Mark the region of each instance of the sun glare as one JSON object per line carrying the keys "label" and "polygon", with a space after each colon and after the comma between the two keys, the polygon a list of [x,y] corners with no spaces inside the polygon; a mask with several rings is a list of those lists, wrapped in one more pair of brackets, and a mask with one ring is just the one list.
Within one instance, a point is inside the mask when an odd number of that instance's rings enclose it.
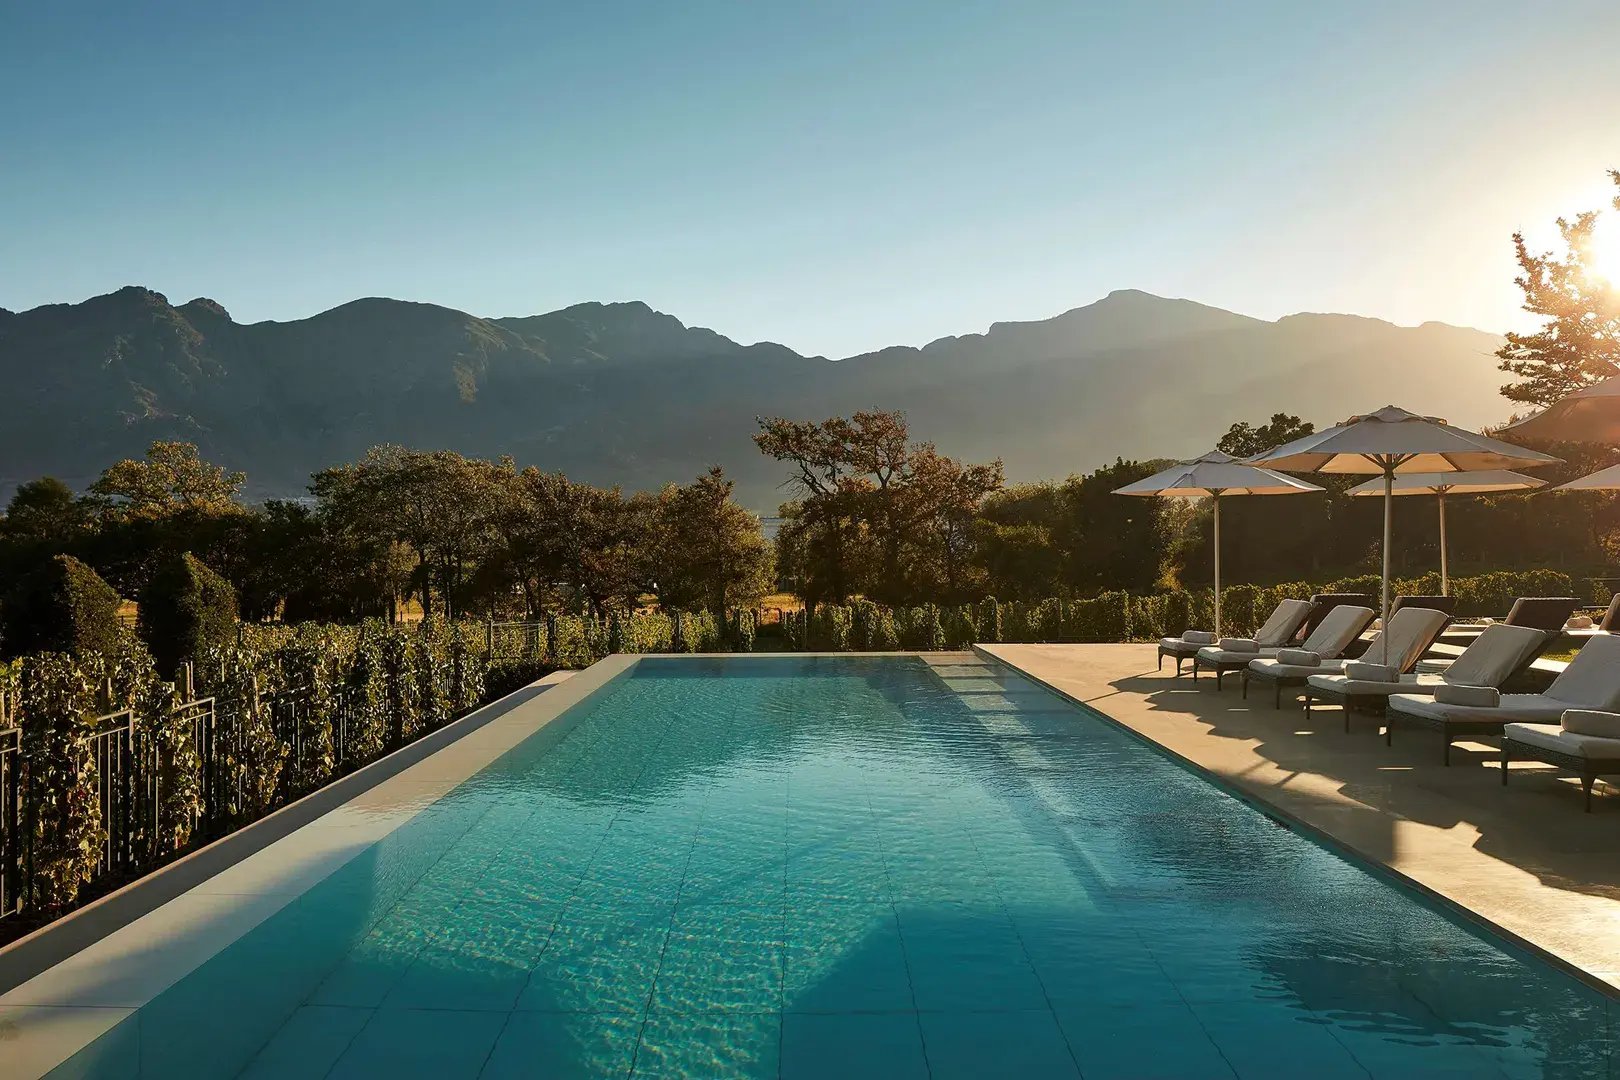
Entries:
{"label": "sun glare", "polygon": [[1620,210],[1607,210],[1599,215],[1590,238],[1591,273],[1614,286],[1620,287]]}

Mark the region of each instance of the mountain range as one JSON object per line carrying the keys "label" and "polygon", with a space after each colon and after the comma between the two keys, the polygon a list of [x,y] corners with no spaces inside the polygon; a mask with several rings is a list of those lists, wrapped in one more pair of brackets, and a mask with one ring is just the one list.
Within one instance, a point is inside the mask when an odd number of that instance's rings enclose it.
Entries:
{"label": "mountain range", "polygon": [[1472,428],[1507,417],[1491,355],[1502,341],[1490,333],[1437,323],[1408,327],[1347,315],[1297,314],[1271,322],[1188,301],[1125,289],[1047,320],[995,323],[984,332],[832,360],[769,343],[745,345],[637,303],[585,303],[540,315],[490,319],[431,304],[370,297],[291,322],[237,323],[219,303],[200,298],[175,306],[160,293],[132,285],[79,303],[0,312],[0,386],[6,390],[0,437],[0,498],[26,480],[48,472],[82,488],[113,460],[138,454],[154,439],[193,440],[211,460],[246,471],[253,497],[301,495],[311,471],[355,458],[380,441],[513,458],[592,482],[640,489],[689,479],[716,462],[737,478],[742,501],[769,514],[781,497],[782,466],[763,458],[749,442],[758,414],[820,419],[864,408],[902,408],[915,435],[969,461],[1002,457],[1011,480],[1063,477],[1115,459],[1193,455],[1207,449],[1235,420],[1258,422],[1281,410],[1324,424],[1392,402]]}

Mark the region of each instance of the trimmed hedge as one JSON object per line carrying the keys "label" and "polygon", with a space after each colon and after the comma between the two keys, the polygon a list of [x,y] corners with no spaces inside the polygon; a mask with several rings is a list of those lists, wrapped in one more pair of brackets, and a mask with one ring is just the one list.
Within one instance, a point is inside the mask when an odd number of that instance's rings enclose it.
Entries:
{"label": "trimmed hedge", "polygon": [[200,659],[205,653],[233,641],[237,636],[238,608],[234,591],[229,583],[188,552],[158,568],[139,598],[138,632],[151,650],[161,673],[173,678],[181,663]]}
{"label": "trimmed hedge", "polygon": [[57,555],[23,577],[0,603],[0,647],[7,656],[52,652],[77,655],[111,655],[118,649],[119,631],[117,615],[121,597],[93,569],[71,556]]}

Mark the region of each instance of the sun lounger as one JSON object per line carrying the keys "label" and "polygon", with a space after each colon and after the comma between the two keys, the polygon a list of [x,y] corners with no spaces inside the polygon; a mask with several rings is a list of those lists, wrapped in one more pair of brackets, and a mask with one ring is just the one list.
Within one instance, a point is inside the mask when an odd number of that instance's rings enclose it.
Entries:
{"label": "sun lounger", "polygon": [[1328,615],[1337,607],[1344,606],[1378,608],[1379,598],[1371,594],[1339,593],[1321,593],[1311,596],[1311,602],[1315,605],[1303,629],[1301,637],[1308,638]]}
{"label": "sun lounger", "polygon": [[[1283,647],[1287,647],[1287,641],[1279,646],[1265,646],[1255,650],[1249,642],[1242,642],[1240,647],[1224,648],[1219,644],[1201,649],[1194,655],[1193,672],[1195,682],[1203,669],[1215,672],[1217,690],[1223,689],[1223,680],[1226,673],[1245,670],[1250,662],[1258,657],[1272,657]],[[1310,600],[1311,608],[1299,634],[1303,640],[1301,647],[1308,643],[1322,623],[1340,607],[1371,607],[1371,599],[1364,603],[1346,603],[1341,598],[1360,594],[1318,594]]]}
{"label": "sun lounger", "polygon": [[1598,631],[1606,633],[1620,632],[1620,593],[1615,593],[1612,598],[1608,608],[1595,627]]}
{"label": "sun lounger", "polygon": [[1620,635],[1589,638],[1571,662],[1543,694],[1499,694],[1496,704],[1441,700],[1448,695],[1437,690],[1434,697],[1404,693],[1390,696],[1387,707],[1387,719],[1438,730],[1444,739],[1444,761],[1449,765],[1449,750],[1456,737],[1502,734],[1505,724],[1556,724],[1567,709],[1620,711]]}
{"label": "sun lounger", "polygon": [[1400,673],[1398,680],[1385,680],[1372,671],[1359,670],[1349,664],[1345,673],[1310,676],[1305,687],[1306,711],[1316,700],[1337,703],[1344,709],[1346,730],[1350,727],[1349,713],[1359,708],[1382,713],[1389,697],[1400,693],[1432,696],[1439,687],[1451,684],[1499,688],[1535,660],[1548,636],[1540,630],[1496,624],[1489,627],[1471,643],[1444,673]]}
{"label": "sun lounger", "polygon": [[1576,772],[1581,779],[1586,812],[1591,812],[1591,792],[1596,776],[1620,774],[1620,713],[1586,710],[1569,710],[1561,714],[1558,724],[1510,723],[1503,727],[1501,774],[1503,786],[1507,784],[1510,761],[1516,759],[1534,760]]}
{"label": "sun lounger", "polygon": [[[1295,641],[1302,625],[1311,612],[1312,604],[1308,601],[1289,599],[1280,602],[1252,640],[1260,650],[1281,648]],[[1201,649],[1218,645],[1218,640],[1213,634],[1190,631],[1181,636],[1161,638],[1158,651],[1160,671],[1165,656],[1174,656],[1176,663],[1176,676],[1181,676],[1183,660],[1195,658]]]}
{"label": "sun lounger", "polygon": [[1243,694],[1246,699],[1250,679],[1275,682],[1277,688],[1276,699],[1279,708],[1281,689],[1286,680],[1292,680],[1298,675],[1295,685],[1302,684],[1308,675],[1337,668],[1323,665],[1340,665],[1345,651],[1362,633],[1373,618],[1372,609],[1365,607],[1341,606],[1334,610],[1299,648],[1280,650],[1275,657],[1253,659],[1242,670]]}
{"label": "sun lounger", "polygon": [[[1561,630],[1579,605],[1578,599],[1567,597],[1518,597],[1507,616],[1499,625],[1521,626],[1540,630],[1549,635],[1547,640],[1548,645]],[[1456,660],[1444,658],[1437,658],[1423,661],[1418,670],[1422,673],[1440,673],[1447,669]]]}

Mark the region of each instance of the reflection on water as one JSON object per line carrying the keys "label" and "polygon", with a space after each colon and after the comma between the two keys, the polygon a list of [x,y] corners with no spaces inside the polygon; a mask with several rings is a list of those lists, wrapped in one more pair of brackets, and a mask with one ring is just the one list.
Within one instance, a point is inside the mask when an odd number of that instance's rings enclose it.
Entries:
{"label": "reflection on water", "polygon": [[199,1076],[624,1076],[1087,1076],[1601,1076],[1609,1067],[1607,1000],[1573,980],[1489,942],[1231,799],[1111,727],[1016,679],[977,665],[932,668],[916,659],[648,661],[586,702],[579,724],[520,746],[166,992],[72,1064],[91,1075]]}

